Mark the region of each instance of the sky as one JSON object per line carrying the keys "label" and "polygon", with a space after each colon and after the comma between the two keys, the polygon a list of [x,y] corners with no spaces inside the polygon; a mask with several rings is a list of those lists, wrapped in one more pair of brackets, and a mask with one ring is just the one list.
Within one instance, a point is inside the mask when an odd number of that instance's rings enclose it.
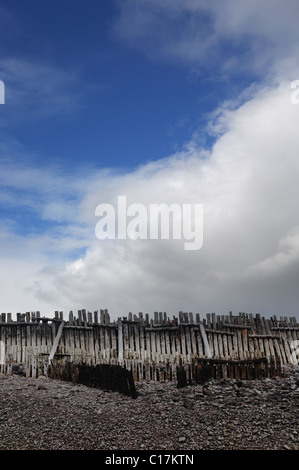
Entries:
{"label": "sky", "polygon": [[[299,79],[299,31],[297,25],[299,6],[297,0],[162,0],[72,0],[41,2],[37,0],[0,0],[0,78],[5,88],[5,101],[0,107],[0,312],[40,311],[42,316],[52,316],[55,310],[63,311],[67,319],[68,311],[108,309],[112,319],[132,313],[166,312],[171,317],[181,311],[204,314],[259,313],[265,316],[299,316],[298,288],[299,282],[299,162],[298,158],[299,98],[294,81]],[[183,239],[97,238],[96,229],[99,219],[95,208],[106,203],[117,211],[118,196],[125,196],[128,205],[137,204],[148,210],[152,204],[203,205],[203,244],[199,250],[185,250]]]}

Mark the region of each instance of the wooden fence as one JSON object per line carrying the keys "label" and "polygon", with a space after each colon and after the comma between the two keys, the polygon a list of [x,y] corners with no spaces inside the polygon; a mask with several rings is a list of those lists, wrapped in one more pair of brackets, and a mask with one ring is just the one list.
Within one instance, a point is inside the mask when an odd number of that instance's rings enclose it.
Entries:
{"label": "wooden fence", "polygon": [[107,309],[94,312],[78,310],[76,317],[71,311],[66,321],[62,312],[56,312],[53,318],[41,317],[40,312],[29,312],[17,315],[16,320],[12,320],[12,314],[0,313],[0,372],[10,374],[15,363],[24,365],[27,376],[35,377],[47,374],[49,365],[56,365],[60,367],[68,363],[92,365],[101,364],[120,365],[133,373],[134,380],[176,380],[179,367],[183,367],[191,379],[195,373],[194,363],[201,359],[218,360],[228,365],[230,361],[250,361],[263,358],[282,364],[298,364],[299,336],[299,325],[295,317],[265,318],[258,314],[245,314],[233,315],[231,312],[227,315],[206,314],[204,318],[197,314],[181,312],[171,319],[163,312],[155,312],[154,317],[150,319],[148,314],[129,315],[111,322]]}

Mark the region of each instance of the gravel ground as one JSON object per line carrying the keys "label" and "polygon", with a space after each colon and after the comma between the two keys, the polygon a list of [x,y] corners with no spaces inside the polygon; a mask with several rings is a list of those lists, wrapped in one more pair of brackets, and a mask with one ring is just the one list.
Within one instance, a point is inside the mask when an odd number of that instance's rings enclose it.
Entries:
{"label": "gravel ground", "polygon": [[138,399],[133,399],[116,393],[46,378],[30,379],[18,375],[8,376],[0,375],[0,450],[197,450],[299,450],[298,408],[299,400],[299,366],[289,366],[284,368],[284,377],[254,381],[211,381],[205,384],[177,389],[176,384],[164,382],[137,383]]}

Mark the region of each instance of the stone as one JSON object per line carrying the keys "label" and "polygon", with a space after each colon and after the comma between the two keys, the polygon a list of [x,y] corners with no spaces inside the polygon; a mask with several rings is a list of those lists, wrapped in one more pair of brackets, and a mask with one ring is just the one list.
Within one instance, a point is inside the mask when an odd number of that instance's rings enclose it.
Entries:
{"label": "stone", "polygon": [[[48,378],[47,382],[17,376],[0,376],[0,401],[1,405],[0,424],[0,450],[59,449],[72,450],[87,449],[111,451],[115,448],[129,451],[131,449],[158,449],[162,450],[189,447],[195,450],[217,449],[230,450],[296,450],[299,435],[297,402],[298,390],[293,390],[289,387],[294,383],[289,377],[283,377],[278,381],[251,380],[252,388],[239,387],[233,382],[239,392],[239,396],[230,384],[215,382],[206,386],[197,385],[178,391],[174,383],[136,383],[136,387],[144,392],[137,401],[114,392],[108,393],[77,384],[63,384]],[[37,392],[28,383],[36,386],[47,385],[47,393]],[[281,384],[286,384],[285,393],[281,394]],[[156,388],[163,389],[163,393],[159,392],[157,401]],[[191,403],[187,407],[183,406],[184,401]],[[28,414],[28,403],[30,403],[30,414]],[[208,395],[204,395],[203,390],[208,391]],[[33,439],[37,440],[38,444],[34,444]]]}
{"label": "stone", "polygon": [[58,394],[53,397],[54,399],[58,399],[59,400],[63,398],[63,395],[58,393]]}
{"label": "stone", "polygon": [[37,390],[46,390],[47,389],[43,384],[39,384],[37,388]]}

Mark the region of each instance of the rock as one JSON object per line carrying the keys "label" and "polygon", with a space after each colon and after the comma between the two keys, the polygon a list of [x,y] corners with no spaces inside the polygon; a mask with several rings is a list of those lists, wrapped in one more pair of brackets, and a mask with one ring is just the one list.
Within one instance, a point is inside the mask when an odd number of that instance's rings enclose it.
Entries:
{"label": "rock", "polygon": [[12,364],[12,373],[15,374],[23,376],[27,375],[26,374],[26,363],[16,363]]}
{"label": "rock", "polygon": [[57,395],[53,395],[55,396],[52,398],[57,399],[59,400],[64,398],[64,396],[63,395],[58,393]]}
{"label": "rock", "polygon": [[47,389],[43,384],[39,384],[37,388],[37,390],[46,390]]}
{"label": "rock", "polygon": [[180,401],[180,397],[178,396],[173,396],[172,399],[173,402],[179,402]]}
{"label": "rock", "polygon": [[[298,390],[290,387],[295,382],[284,376],[278,381],[251,380],[251,387],[245,387],[246,380],[240,388],[235,381],[189,386],[178,391],[174,383],[168,382],[158,384],[153,382],[136,384],[138,390],[144,391],[137,400],[112,392],[108,394],[102,391],[77,384],[62,383],[51,379],[44,380],[27,379],[18,375],[8,376],[0,375],[0,401],[1,405],[0,424],[0,450],[52,450],[56,449],[71,450],[88,449],[92,450],[135,449],[151,449],[166,450],[172,448],[189,446],[195,450],[217,449],[228,450],[296,450],[299,435],[297,402]],[[36,392],[29,384],[47,387],[47,393]],[[286,386],[282,395],[282,383]],[[28,403],[30,403],[30,414],[28,414]]]}

